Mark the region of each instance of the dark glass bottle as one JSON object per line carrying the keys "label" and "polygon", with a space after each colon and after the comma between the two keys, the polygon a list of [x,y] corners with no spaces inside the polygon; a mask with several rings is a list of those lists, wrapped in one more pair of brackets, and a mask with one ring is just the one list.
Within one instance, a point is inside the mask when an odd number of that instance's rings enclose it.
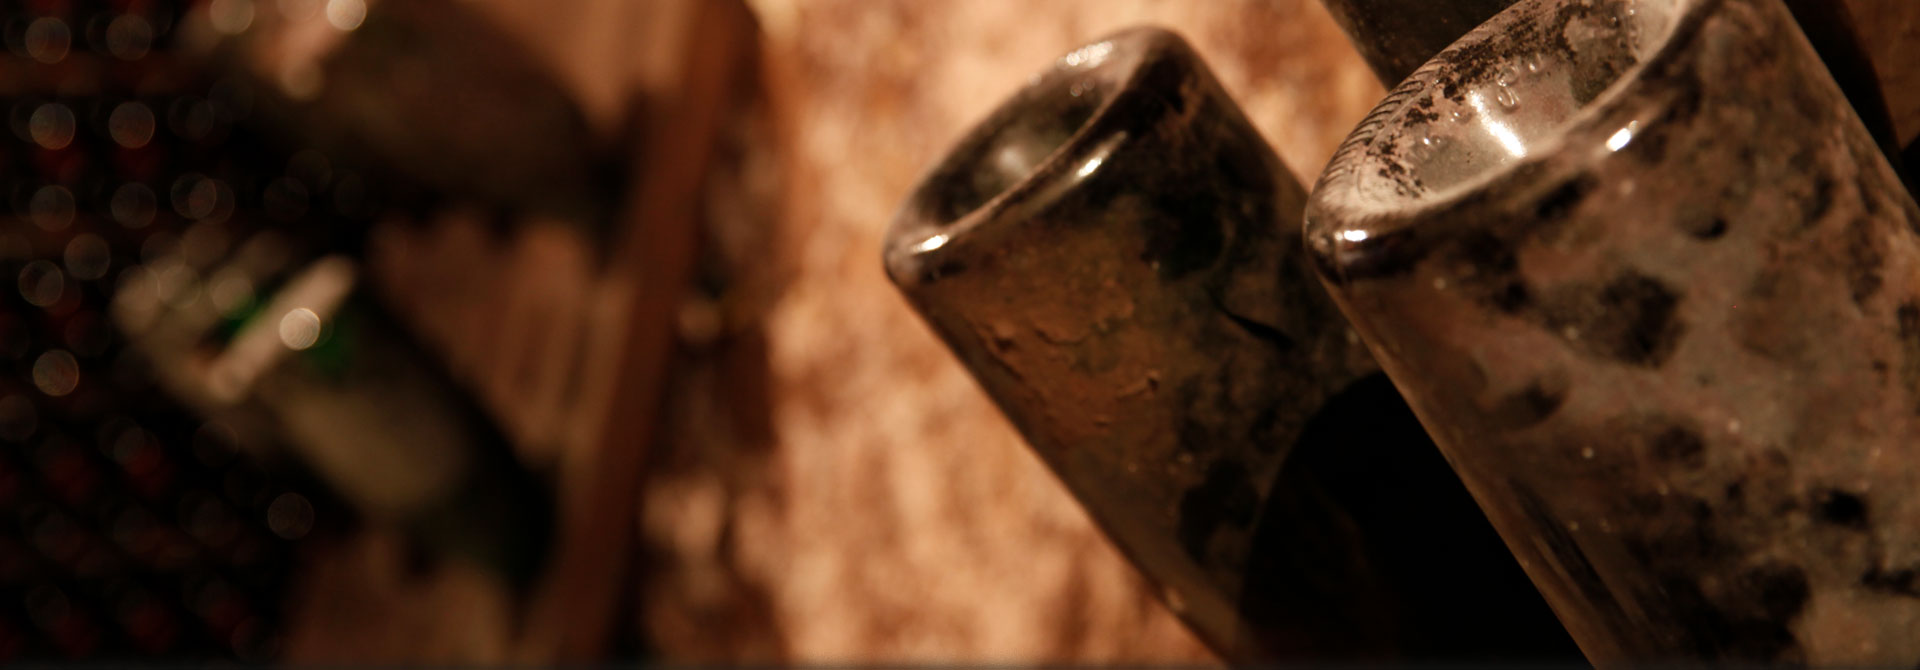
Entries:
{"label": "dark glass bottle", "polygon": [[[417,342],[363,289],[356,263],[339,255],[301,258],[284,236],[266,231],[240,245],[231,258],[202,270],[209,279],[201,286],[167,287],[165,275],[192,262],[171,256],[154,261],[152,270],[121,289],[114,313],[134,344],[154,362],[162,385],[207,415],[286,443],[297,457],[370,518],[409,530],[431,553],[468,559],[493,570],[518,587],[528,586],[538,574],[555,521],[553,495],[541,478],[520,464],[506,439]],[[223,306],[210,298],[180,304],[169,295],[233,284],[257,288]]]}
{"label": "dark glass bottle", "polygon": [[1569,2],[1521,0],[1397,86],[1338,151],[1309,199],[1307,245],[1332,293],[1592,661],[1598,664],[1715,663],[1907,666],[1920,659],[1914,579],[1915,441],[1920,297],[1912,280],[1920,254],[1920,211],[1785,6],[1774,0],[1596,0],[1571,13]]}
{"label": "dark glass bottle", "polygon": [[916,188],[889,230],[884,261],[891,277],[1116,544],[1161,588],[1166,603],[1215,648],[1231,660],[1573,660],[1573,646],[1410,413],[1335,312],[1313,276],[1297,235],[1304,192],[1183,40],[1165,31],[1137,28],[1085,46],[1064,57],[975,128]]}

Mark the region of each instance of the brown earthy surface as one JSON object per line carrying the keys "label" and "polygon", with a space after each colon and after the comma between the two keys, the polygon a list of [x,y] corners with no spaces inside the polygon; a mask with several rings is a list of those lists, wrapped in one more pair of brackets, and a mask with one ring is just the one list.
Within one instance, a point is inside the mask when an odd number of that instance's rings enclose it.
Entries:
{"label": "brown earthy surface", "polygon": [[1876,71],[1885,92],[1897,133],[1903,142],[1910,143],[1920,138],[1920,4],[1909,0],[1847,0],[1847,4],[1859,28],[1868,53],[1875,63]]}

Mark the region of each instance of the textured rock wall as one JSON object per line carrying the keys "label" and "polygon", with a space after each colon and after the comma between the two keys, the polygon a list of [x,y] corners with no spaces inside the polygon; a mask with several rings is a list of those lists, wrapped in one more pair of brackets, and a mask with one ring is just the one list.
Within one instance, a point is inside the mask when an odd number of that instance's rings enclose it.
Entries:
{"label": "textured rock wall", "polygon": [[1903,142],[1912,142],[1920,138],[1920,4],[1909,0],[1848,0],[1847,4],[1856,21],[1869,56],[1875,61],[1877,74],[1886,95],[1896,130]]}

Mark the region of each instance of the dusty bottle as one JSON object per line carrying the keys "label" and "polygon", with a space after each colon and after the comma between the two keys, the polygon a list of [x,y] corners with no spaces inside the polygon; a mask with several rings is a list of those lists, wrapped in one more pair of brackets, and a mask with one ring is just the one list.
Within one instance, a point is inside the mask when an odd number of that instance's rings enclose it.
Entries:
{"label": "dusty bottle", "polygon": [[1920,658],[1920,588],[1916,588],[1914,435],[1920,428],[1920,290],[1920,211],[1785,6],[1770,0],[1523,0],[1458,42],[1396,88],[1339,150],[1311,197],[1306,226],[1308,245],[1329,288],[1591,660],[1602,665],[1679,661],[1908,665]]}
{"label": "dusty bottle", "polygon": [[[1381,81],[1390,88],[1469,31],[1512,4],[1515,0],[1322,0],[1325,6]],[[1868,48],[1880,45],[1882,53],[1900,53],[1896,47],[1868,43],[1848,5],[1857,5],[1881,15],[1890,11],[1877,5],[1888,0],[1783,0],[1886,155],[1901,169],[1901,138],[1895,127],[1876,67],[1912,67],[1896,58],[1883,56],[1877,65]],[[1901,111],[1908,111],[1920,96],[1901,95]]]}
{"label": "dusty bottle", "polygon": [[[1187,45],[1166,31],[1138,28],[1068,53],[974,129],[914,190],[889,231],[884,256],[890,276],[1110,537],[1163,592],[1169,607],[1230,659],[1561,658],[1565,637],[1450,471],[1329,302],[1313,275],[1297,234],[1304,192]],[[1462,603],[1484,609],[1485,617],[1460,616]]]}

